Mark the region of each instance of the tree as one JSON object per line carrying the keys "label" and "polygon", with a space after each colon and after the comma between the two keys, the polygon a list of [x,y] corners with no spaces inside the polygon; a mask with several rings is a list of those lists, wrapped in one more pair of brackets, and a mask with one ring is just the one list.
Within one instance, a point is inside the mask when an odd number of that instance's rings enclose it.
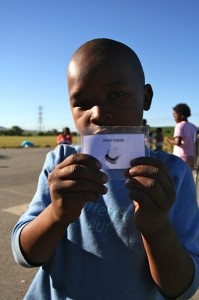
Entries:
{"label": "tree", "polygon": [[14,126],[9,130],[7,131],[7,135],[22,136],[24,131],[23,129],[18,126]]}

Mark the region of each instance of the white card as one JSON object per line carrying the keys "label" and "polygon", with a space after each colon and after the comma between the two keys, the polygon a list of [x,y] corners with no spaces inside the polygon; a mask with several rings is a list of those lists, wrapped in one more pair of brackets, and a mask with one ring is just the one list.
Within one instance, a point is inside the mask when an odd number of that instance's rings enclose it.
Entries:
{"label": "white card", "polygon": [[132,134],[120,133],[118,134],[108,134],[90,135],[86,135],[82,136],[82,153],[90,154],[98,159],[101,163],[103,169],[125,169],[130,167],[130,161],[137,157],[145,156],[145,136],[143,133],[139,134]]}

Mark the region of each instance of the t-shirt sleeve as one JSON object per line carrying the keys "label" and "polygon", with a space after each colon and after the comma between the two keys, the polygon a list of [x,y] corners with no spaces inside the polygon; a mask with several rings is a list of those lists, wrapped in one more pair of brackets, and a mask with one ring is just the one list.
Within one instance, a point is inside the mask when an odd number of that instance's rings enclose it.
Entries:
{"label": "t-shirt sleeve", "polygon": [[174,138],[181,137],[183,140],[183,123],[178,123],[175,125],[174,132]]}
{"label": "t-shirt sleeve", "polygon": [[[192,259],[194,266],[195,270],[194,277],[190,285],[176,300],[186,299],[190,299],[198,288],[199,284],[199,211],[197,199],[197,195],[196,188],[191,169],[178,157],[174,155],[170,155],[160,152],[156,155],[162,160],[163,160],[175,184],[176,188],[176,198],[173,206],[169,214],[169,217],[173,227],[180,242]],[[164,297],[160,297],[160,299],[165,299]]]}
{"label": "t-shirt sleeve", "polygon": [[30,222],[36,218],[51,202],[49,189],[48,184],[48,175],[55,167],[58,164],[71,154],[75,153],[76,151],[74,148],[66,145],[57,146],[56,149],[48,153],[45,160],[42,170],[40,174],[36,191],[34,196],[26,212],[22,215],[13,229],[11,239],[12,249],[14,257],[17,263],[27,268],[32,267],[26,260],[21,250],[19,239],[21,231],[26,224]]}
{"label": "t-shirt sleeve", "polygon": [[175,157],[176,162],[173,176],[176,186],[176,198],[175,203],[170,213],[170,219],[173,225],[175,231],[183,247],[184,247],[191,257],[195,267],[195,272],[193,280],[191,284],[187,290],[178,299],[188,299],[194,294],[197,289],[199,285],[199,211],[198,207],[197,198],[196,188],[191,169],[181,160]]}

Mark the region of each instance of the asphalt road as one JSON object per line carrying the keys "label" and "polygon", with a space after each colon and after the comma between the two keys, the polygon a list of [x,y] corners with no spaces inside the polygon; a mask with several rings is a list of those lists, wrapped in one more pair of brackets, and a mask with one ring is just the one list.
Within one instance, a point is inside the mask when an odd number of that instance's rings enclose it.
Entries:
{"label": "asphalt road", "polygon": [[0,299],[5,300],[21,300],[23,297],[37,269],[27,269],[17,265],[13,258],[10,245],[10,238],[12,229],[21,214],[26,208],[34,193],[37,184],[38,176],[41,170],[44,160],[46,154],[49,150],[49,148],[44,149],[36,148],[32,149],[28,148],[22,149],[0,149],[0,218],[1,222],[0,231],[0,262],[1,260],[0,269]]}
{"label": "asphalt road", "polygon": [[[35,191],[39,174],[41,170],[47,152],[52,149],[47,148],[25,148],[21,149],[0,149],[0,221],[1,219],[0,233],[0,300],[21,300],[25,294],[38,268],[31,269],[27,269],[17,265],[14,260],[11,251],[10,240],[11,232],[20,215],[24,212]],[[191,299],[199,300],[199,292]]]}

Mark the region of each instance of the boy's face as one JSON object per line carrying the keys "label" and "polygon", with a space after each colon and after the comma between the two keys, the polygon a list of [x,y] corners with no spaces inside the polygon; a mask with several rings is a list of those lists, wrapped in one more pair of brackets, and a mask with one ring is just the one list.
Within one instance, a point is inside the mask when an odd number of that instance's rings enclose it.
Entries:
{"label": "boy's face", "polygon": [[99,126],[141,126],[142,122],[143,110],[148,110],[150,107],[152,95],[150,94],[151,88],[149,85],[145,86],[143,81],[139,75],[131,60],[125,56],[119,56],[116,54],[110,59],[99,58],[97,57],[94,58],[90,55],[84,54],[84,55],[72,60],[69,66],[68,77],[68,83],[71,109],[76,127],[79,132],[81,132],[81,128],[89,127],[93,133],[97,131]]}

